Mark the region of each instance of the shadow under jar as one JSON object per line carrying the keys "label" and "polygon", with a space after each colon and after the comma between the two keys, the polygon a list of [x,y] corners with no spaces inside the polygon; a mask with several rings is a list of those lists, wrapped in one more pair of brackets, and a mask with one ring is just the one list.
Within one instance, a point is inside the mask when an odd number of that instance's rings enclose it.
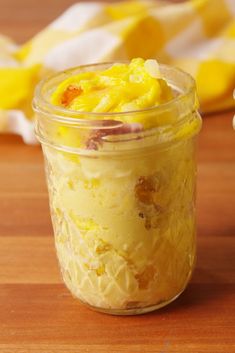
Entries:
{"label": "shadow under jar", "polygon": [[[175,92],[175,98],[169,102],[156,107],[138,111],[123,113],[90,113],[73,111],[50,104],[50,96],[58,85],[67,78],[82,72],[105,69],[112,64],[99,64],[80,67],[57,74],[38,85],[34,100],[34,107],[36,114],[36,134],[42,145],[45,161],[51,213],[55,236],[55,244],[64,282],[74,296],[96,310],[111,314],[125,315],[146,313],[166,305],[179,296],[185,288],[191,276],[195,261],[195,178],[196,174],[195,153],[195,138],[201,127],[201,119],[197,111],[197,102],[194,80],[184,72],[164,65],[160,66],[161,73]],[[149,123],[149,128],[144,130],[130,129],[120,121],[123,114],[130,123],[144,116]]]}

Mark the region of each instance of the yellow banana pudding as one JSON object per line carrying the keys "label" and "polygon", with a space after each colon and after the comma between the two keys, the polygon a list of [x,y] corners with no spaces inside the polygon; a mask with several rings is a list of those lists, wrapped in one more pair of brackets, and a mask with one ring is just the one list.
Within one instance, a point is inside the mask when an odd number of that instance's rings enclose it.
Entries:
{"label": "yellow banana pudding", "polygon": [[200,130],[201,120],[197,112],[197,103],[193,81],[187,74],[172,68],[161,66],[154,60],[133,59],[130,63],[104,64],[82,67],[58,74],[41,84],[37,89],[34,105],[37,115],[36,133],[42,143],[45,159],[56,248],[64,281],[74,296],[95,309],[114,314],[134,314],[147,312],[165,305],[177,297],[184,289],[192,273],[195,257],[195,180],[194,137]]}
{"label": "yellow banana pudding", "polygon": [[53,105],[60,105],[70,109],[78,111],[106,113],[107,112],[123,112],[137,110],[152,107],[168,101],[172,98],[172,91],[165,80],[161,76],[158,63],[154,60],[133,59],[130,64],[115,64],[105,70],[80,73],[64,80],[53,93],[51,101]]}

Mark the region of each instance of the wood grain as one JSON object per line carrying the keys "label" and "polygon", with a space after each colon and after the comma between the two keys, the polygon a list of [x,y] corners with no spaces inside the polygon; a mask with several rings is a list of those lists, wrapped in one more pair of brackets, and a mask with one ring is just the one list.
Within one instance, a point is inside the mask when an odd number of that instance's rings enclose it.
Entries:
{"label": "wood grain", "polygon": [[[235,242],[235,133],[232,129],[232,111],[205,117],[198,145],[198,200],[197,204],[198,222],[198,261],[192,281],[183,295],[168,307],[147,315],[136,317],[115,317],[96,313],[88,309],[72,298],[62,282],[57,264],[49,212],[47,191],[44,178],[43,161],[40,146],[25,146],[19,137],[8,135],[0,136],[0,353],[152,353],[235,353],[235,258],[234,254]],[[0,31],[11,36],[20,42],[25,41],[62,12],[74,0],[42,0],[38,2],[27,0],[0,0]]]}
{"label": "wood grain", "polygon": [[23,43],[29,39],[36,34],[57,17],[70,6],[76,2],[73,0],[49,0],[45,1],[21,0],[0,0],[0,32],[14,39],[18,43]]}

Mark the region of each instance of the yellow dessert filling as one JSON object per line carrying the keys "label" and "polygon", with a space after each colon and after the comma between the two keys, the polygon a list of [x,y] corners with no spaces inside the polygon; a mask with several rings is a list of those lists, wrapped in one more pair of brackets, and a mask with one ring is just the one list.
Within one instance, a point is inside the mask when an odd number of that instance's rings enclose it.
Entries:
{"label": "yellow dessert filling", "polygon": [[156,60],[145,60],[140,58],[132,60],[129,64],[115,64],[109,68],[103,71],[97,71],[80,73],[65,80],[57,87],[51,98],[51,102],[55,105],[63,106],[69,109],[77,111],[103,113],[110,112],[125,112],[143,109],[159,105],[168,101],[173,98],[172,90],[161,76],[159,66]]}

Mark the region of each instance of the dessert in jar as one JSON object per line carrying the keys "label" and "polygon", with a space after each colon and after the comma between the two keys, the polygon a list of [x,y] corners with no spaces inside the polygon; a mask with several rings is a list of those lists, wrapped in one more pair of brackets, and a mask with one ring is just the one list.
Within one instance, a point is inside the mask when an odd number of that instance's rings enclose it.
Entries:
{"label": "dessert in jar", "polygon": [[64,282],[74,296],[94,309],[113,314],[137,314],[155,310],[174,300],[185,288],[192,273],[195,261],[195,138],[201,127],[201,119],[197,111],[197,100],[194,81],[189,75],[177,69],[158,64],[155,60],[134,59],[129,63],[103,64],[83,66],[57,74],[39,84],[34,99],[34,107],[36,114],[36,134],[42,145],[45,161],[56,249]]}

